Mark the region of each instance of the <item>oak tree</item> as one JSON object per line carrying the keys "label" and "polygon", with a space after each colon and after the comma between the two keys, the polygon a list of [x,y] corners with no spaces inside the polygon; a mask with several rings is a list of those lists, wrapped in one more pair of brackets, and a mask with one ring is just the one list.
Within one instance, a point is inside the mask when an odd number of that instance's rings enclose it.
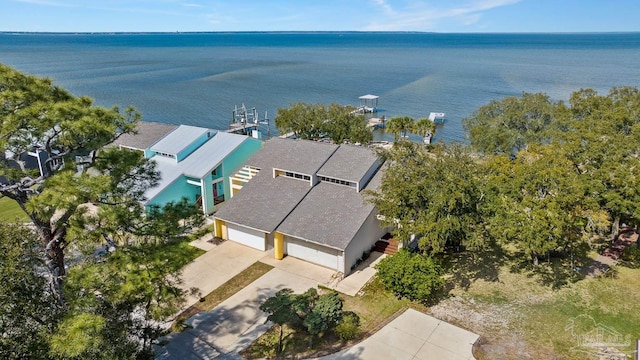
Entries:
{"label": "oak tree", "polygon": [[374,192],[367,192],[368,198],[383,217],[383,225],[394,227],[393,235],[406,244],[414,237],[418,237],[420,249],[436,254],[452,247],[481,248],[485,241],[482,212],[484,198],[482,190],[482,176],[480,163],[459,145],[441,145],[436,147],[433,152],[426,148],[410,142],[401,142],[392,148],[387,154],[389,164],[384,173],[380,188]]}

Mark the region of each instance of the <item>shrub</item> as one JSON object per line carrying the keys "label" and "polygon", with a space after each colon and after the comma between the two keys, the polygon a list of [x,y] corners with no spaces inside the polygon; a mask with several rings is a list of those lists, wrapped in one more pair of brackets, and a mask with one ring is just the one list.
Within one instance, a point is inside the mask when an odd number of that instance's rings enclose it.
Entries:
{"label": "shrub", "polygon": [[378,272],[378,276],[385,287],[393,292],[396,296],[414,301],[419,301],[424,302],[430,299],[436,291],[444,285],[444,280],[442,276],[442,268],[429,256],[411,252],[403,249],[397,253],[381,260],[377,266]]}
{"label": "shrub", "polygon": [[347,341],[351,340],[355,338],[359,335],[360,331],[360,320],[359,316],[355,313],[350,311],[344,311],[342,318],[334,330],[335,332],[342,341]]}
{"label": "shrub", "polygon": [[310,334],[317,334],[322,333],[333,327],[339,322],[343,315],[343,302],[336,291],[319,296],[315,301],[310,312],[308,313],[303,322]]}
{"label": "shrub", "polygon": [[629,246],[625,249],[621,255],[621,259],[628,262],[635,263],[640,263],[640,247],[639,247],[635,245],[631,245],[633,246]]}

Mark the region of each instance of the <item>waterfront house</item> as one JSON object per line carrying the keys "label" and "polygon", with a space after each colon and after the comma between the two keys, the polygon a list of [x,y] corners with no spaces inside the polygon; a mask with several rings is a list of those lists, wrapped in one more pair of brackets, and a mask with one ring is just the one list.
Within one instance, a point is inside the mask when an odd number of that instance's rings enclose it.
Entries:
{"label": "waterfront house", "polygon": [[[9,151],[5,151],[2,160],[6,161],[9,166],[17,169],[28,170],[34,170],[39,176],[44,178],[48,177],[52,174],[53,170],[58,168],[63,165],[63,159],[57,159],[53,160],[52,155],[47,152],[44,148],[36,145],[32,147],[29,151],[25,151],[17,155]],[[0,183],[6,183],[7,179],[3,176],[0,176]]]}
{"label": "waterfront house", "polygon": [[214,206],[224,201],[230,192],[229,175],[235,173],[246,160],[263,146],[260,140],[249,137],[206,128],[184,125],[179,126],[144,122],[139,125],[138,134],[123,136],[115,143],[120,146],[144,152],[145,157],[154,161],[161,176],[158,186],[148,189],[145,193],[145,207],[160,206],[186,198],[190,201],[199,205],[205,214],[214,212]]}
{"label": "waterfront house", "polygon": [[276,259],[281,259],[286,255],[298,258],[348,274],[364,253],[369,251],[386,231],[381,227],[373,205],[364,201],[363,190],[377,187],[380,181],[382,161],[371,149],[352,145],[339,145],[303,140],[272,138],[231,178],[232,198],[214,214],[216,236],[264,251],[273,251]]}

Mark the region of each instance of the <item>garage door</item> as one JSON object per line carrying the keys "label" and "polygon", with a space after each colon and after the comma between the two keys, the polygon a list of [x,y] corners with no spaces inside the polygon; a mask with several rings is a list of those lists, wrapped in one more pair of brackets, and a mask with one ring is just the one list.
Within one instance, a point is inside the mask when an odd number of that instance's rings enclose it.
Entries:
{"label": "garage door", "polygon": [[287,237],[285,239],[285,251],[287,255],[294,257],[336,270],[339,270],[337,250],[329,249],[315,244]]}
{"label": "garage door", "polygon": [[246,228],[231,224],[227,224],[228,239],[242,244],[259,250],[266,251],[266,246],[264,233],[254,230]]}

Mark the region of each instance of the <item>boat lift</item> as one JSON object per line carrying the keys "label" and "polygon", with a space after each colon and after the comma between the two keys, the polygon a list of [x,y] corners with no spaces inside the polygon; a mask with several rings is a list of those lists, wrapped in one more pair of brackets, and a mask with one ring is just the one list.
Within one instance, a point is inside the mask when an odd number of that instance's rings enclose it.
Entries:
{"label": "boat lift", "polygon": [[379,96],[370,94],[368,94],[359,97],[360,101],[360,105],[357,110],[360,113],[375,113],[377,112],[378,102]]}
{"label": "boat lift", "polygon": [[232,119],[227,132],[252,136],[257,138],[261,137],[258,129],[260,124],[267,125],[268,132],[270,137],[270,127],[266,110],[264,119],[259,119],[258,113],[255,107],[250,109],[247,109],[244,103],[239,107],[236,104],[234,107]]}

